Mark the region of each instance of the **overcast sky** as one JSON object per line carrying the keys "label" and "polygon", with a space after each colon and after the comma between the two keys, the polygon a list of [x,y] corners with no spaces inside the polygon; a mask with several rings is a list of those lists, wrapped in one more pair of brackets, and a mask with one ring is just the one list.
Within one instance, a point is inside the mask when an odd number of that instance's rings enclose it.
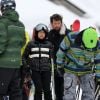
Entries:
{"label": "overcast sky", "polygon": [[16,0],[17,6],[17,10],[20,14],[20,16],[21,20],[25,23],[27,30],[30,31],[29,33],[30,33],[33,27],[37,24],[39,23],[43,23],[49,25],[49,19],[52,14],[57,13],[62,15],[65,23],[68,24],[69,22],[68,16],[71,14],[70,19],[73,19],[73,21],[75,16],[77,19],[76,15],[75,15],[69,11],[65,11],[67,10],[63,7],[62,6],[60,7],[52,3],[47,0]]}
{"label": "overcast sky", "polygon": [[27,31],[28,31],[30,35],[32,32],[32,30],[36,24],[41,23],[45,23],[43,24],[49,25],[49,19],[52,14],[57,13],[61,14],[63,17],[64,22],[67,26],[69,29],[69,27],[75,19],[79,19],[81,22],[81,29],[83,29],[83,28],[88,26],[89,25],[93,26],[92,25],[92,24],[99,23],[100,13],[99,8],[100,10],[100,0],[85,0],[87,1],[83,0],[69,0],[71,1],[83,9],[86,10],[91,17],[88,19],[81,18],[78,16],[74,14],[62,6],[58,6],[54,4],[47,0],[14,0],[16,1],[16,5],[17,5],[16,9],[19,13],[20,17],[20,20],[25,24],[26,30]]}

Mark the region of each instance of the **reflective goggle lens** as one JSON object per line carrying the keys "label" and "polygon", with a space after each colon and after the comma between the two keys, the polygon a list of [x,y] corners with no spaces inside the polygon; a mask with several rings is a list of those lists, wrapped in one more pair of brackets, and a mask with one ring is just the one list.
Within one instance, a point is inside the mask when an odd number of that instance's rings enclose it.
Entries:
{"label": "reflective goggle lens", "polygon": [[35,28],[37,32],[38,31],[43,30],[48,31],[48,29],[46,25],[42,24],[38,24]]}

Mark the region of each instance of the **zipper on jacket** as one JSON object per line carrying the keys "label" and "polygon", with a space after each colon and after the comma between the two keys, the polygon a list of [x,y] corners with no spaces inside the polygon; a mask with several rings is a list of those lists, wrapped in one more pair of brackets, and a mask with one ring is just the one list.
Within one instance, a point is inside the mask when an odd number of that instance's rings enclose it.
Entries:
{"label": "zipper on jacket", "polygon": [[39,44],[39,71],[41,71],[40,65],[41,53],[40,49],[41,47],[40,42]]}

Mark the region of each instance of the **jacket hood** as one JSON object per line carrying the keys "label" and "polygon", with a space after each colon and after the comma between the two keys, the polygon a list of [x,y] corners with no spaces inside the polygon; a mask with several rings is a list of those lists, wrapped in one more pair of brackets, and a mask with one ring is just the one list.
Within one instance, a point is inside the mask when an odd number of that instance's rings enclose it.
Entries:
{"label": "jacket hood", "polygon": [[14,10],[7,10],[3,12],[3,16],[4,16],[13,21],[18,21],[19,20],[19,16],[17,12]]}
{"label": "jacket hood", "polygon": [[96,47],[97,46],[98,36],[96,30],[92,28],[89,28],[85,29],[78,34],[76,40],[75,39],[76,44],[82,45],[81,44],[86,48],[91,49]]}
{"label": "jacket hood", "polygon": [[96,30],[92,28],[86,28],[88,29],[84,30],[82,38],[83,44],[84,42],[85,47],[90,48],[95,48],[97,44],[98,36]]}

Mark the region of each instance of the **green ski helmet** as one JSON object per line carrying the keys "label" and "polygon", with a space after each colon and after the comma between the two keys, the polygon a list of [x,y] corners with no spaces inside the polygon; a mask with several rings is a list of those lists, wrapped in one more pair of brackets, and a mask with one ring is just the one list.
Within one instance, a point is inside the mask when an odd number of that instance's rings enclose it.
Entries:
{"label": "green ski helmet", "polygon": [[86,29],[85,29],[83,33],[82,40],[86,48],[90,48],[91,49],[96,47],[98,39],[98,35],[95,29],[94,29],[90,27]]}

